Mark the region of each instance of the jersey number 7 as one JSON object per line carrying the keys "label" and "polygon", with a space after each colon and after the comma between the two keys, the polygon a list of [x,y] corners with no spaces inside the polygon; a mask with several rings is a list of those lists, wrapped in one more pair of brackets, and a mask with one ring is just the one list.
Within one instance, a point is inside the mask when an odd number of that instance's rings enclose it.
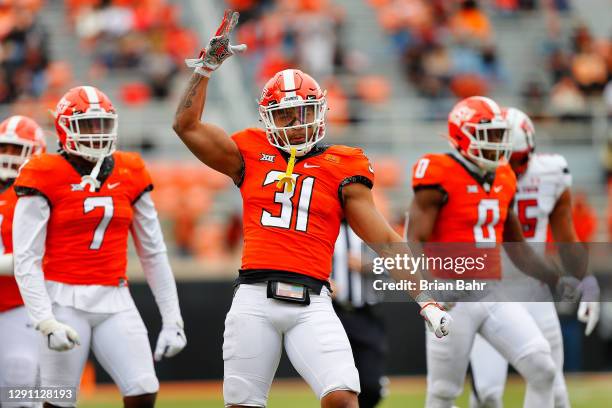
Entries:
{"label": "jersey number 7", "polygon": [[112,197],[89,197],[84,200],[84,215],[92,211],[96,208],[103,208],[104,210],[102,219],[96,228],[89,248],[92,250],[99,250],[103,243],[105,233],[110,222],[114,214],[114,206]]}

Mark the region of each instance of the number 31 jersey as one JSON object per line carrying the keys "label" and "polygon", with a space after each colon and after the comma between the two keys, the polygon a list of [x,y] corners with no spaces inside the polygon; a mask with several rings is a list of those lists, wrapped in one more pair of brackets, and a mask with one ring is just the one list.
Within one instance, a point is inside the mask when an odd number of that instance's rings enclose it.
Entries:
{"label": "number 31 jersey", "polygon": [[282,190],[277,187],[278,177],[286,172],[288,158],[268,142],[265,132],[260,129],[247,129],[233,135],[232,138],[237,145],[244,161],[243,179],[239,185],[243,201],[244,239],[242,270],[271,270],[298,273],[323,281],[329,278],[334,247],[343,215],[342,198],[342,187],[352,183],[361,183],[372,188],[374,175],[368,160],[361,149],[342,146],[317,146],[305,156],[297,158],[292,176],[296,183],[293,191]]}
{"label": "number 31 jersey", "polygon": [[60,155],[44,154],[31,158],[21,170],[15,184],[15,190],[18,196],[40,195],[47,199],[50,210],[43,263],[44,279],[70,284],[83,284],[119,286],[126,281],[127,251],[128,232],[133,218],[132,206],[142,194],[152,188],[151,179],[140,156],[134,153],[116,152],[104,162],[99,179],[106,177],[98,191],[90,192],[89,186],[81,187],[81,175],[66,158]]}

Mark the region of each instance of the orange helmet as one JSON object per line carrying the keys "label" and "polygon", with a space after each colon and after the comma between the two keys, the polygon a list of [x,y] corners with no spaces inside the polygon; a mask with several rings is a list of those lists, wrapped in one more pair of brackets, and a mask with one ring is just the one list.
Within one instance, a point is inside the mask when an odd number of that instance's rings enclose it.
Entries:
{"label": "orange helmet", "polygon": [[19,169],[32,155],[45,152],[46,144],[42,129],[35,121],[27,117],[19,115],[15,115],[4,120],[0,125],[0,146],[11,145],[17,147],[20,151],[3,151],[0,155],[0,179],[4,180],[17,177]]}
{"label": "orange helmet", "polygon": [[509,126],[502,114],[502,110],[496,102],[489,98],[480,96],[471,96],[457,103],[451,111],[448,118],[449,141],[461,153],[483,169],[488,171],[493,170],[508,159],[512,146],[509,137]]}
{"label": "orange helmet", "polygon": [[115,151],[117,136],[117,115],[111,101],[103,92],[92,86],[81,86],[70,89],[57,104],[55,115],[55,124],[57,133],[62,149],[67,152],[84,158],[91,161],[96,161],[101,158],[111,155]]}
{"label": "orange helmet", "polygon": [[[265,126],[269,142],[276,147],[290,153],[292,148],[296,148],[296,155],[300,156],[305,154],[325,136],[325,117],[327,109],[325,94],[321,89],[319,85],[312,77],[297,69],[286,69],[275,74],[266,84],[259,100],[259,113]],[[296,130],[305,130],[305,135],[296,140],[290,134]]]}

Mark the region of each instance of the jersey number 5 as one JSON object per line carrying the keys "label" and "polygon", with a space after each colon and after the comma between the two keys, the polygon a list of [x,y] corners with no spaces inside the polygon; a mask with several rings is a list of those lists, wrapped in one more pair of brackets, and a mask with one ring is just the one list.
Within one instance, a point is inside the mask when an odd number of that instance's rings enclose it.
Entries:
{"label": "jersey number 5", "polygon": [[529,208],[538,207],[538,203],[537,199],[524,199],[517,201],[517,208],[518,216],[520,223],[522,227],[523,234],[525,238],[532,238],[535,236],[538,219],[537,217],[528,217],[527,214]]}
{"label": "jersey number 5", "polygon": [[96,228],[89,248],[92,250],[99,250],[103,243],[105,233],[114,213],[114,206],[112,197],[89,197],[84,200],[84,215],[92,211],[96,208],[103,208],[104,210],[102,219]]}
{"label": "jersey number 5", "polygon": [[[295,230],[305,232],[307,229],[310,203],[314,184],[314,177],[307,177],[300,179],[299,175],[293,174],[296,178],[296,187],[290,192],[279,191],[275,193],[274,202],[281,205],[280,215],[274,216],[267,210],[262,210],[261,223],[263,226],[289,229],[291,223],[294,206],[292,198],[301,180],[301,184],[300,194],[297,207],[297,213],[295,225]],[[274,170],[267,173],[263,186],[278,182],[278,176],[284,174],[284,172]]]}

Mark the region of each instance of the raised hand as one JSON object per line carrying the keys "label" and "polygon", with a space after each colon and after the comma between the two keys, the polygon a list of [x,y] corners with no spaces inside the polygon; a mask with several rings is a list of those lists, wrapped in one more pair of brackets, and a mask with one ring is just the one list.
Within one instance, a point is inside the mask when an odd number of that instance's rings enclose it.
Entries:
{"label": "raised hand", "polygon": [[188,67],[194,67],[199,74],[208,77],[228,58],[234,54],[244,52],[247,48],[246,44],[230,45],[229,35],[238,22],[239,13],[226,8],[223,19],[214,36],[210,40],[207,47],[202,49],[198,59],[186,59],[185,62]]}

